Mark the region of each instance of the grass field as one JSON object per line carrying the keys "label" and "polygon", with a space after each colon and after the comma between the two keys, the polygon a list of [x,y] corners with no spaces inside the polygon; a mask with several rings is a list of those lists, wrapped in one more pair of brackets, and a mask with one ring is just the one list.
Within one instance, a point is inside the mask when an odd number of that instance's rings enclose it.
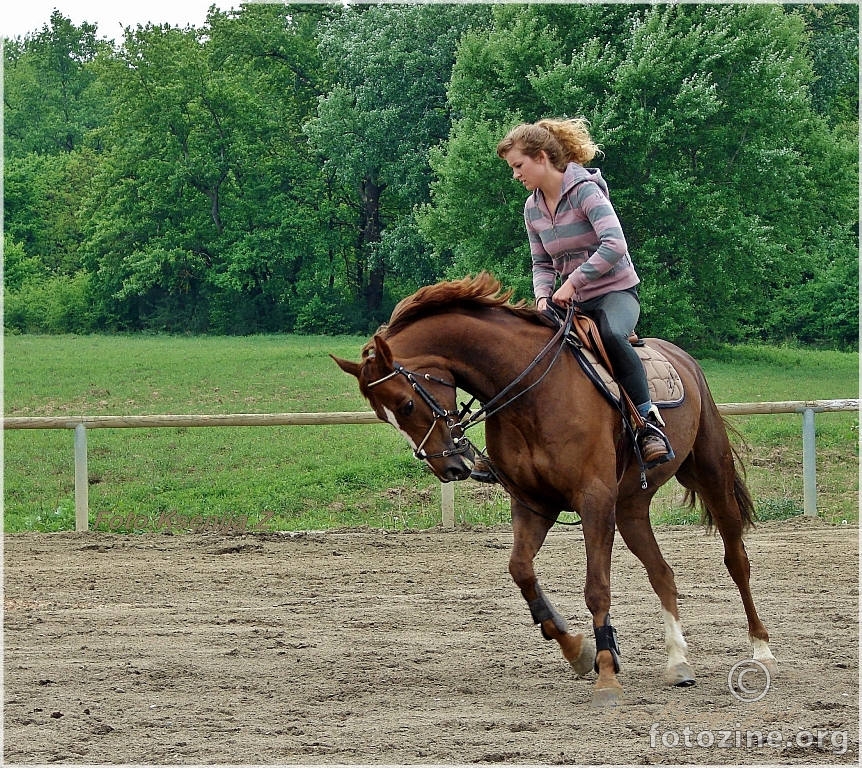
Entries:
{"label": "grass field", "polygon": [[[396,528],[433,526],[440,522],[439,484],[391,427],[377,424],[336,426],[110,429],[88,430],[91,526],[107,530],[310,529],[352,526]],[[63,415],[367,411],[353,379],[336,368],[328,353],[356,360],[364,340],[356,337],[216,337],[134,336],[7,336],[4,341],[4,414],[9,416]],[[858,397],[858,354],[750,347],[730,348],[702,362],[717,403]],[[4,526],[6,531],[74,529],[73,444],[70,430],[11,430],[4,433]],[[802,511],[801,418],[797,414],[732,418],[746,445],[738,444],[747,464],[749,482],[761,519],[795,515]],[[837,523],[858,521],[858,416],[855,412],[817,415],[818,505],[822,518]],[[459,523],[478,525],[508,522],[508,504],[499,489],[468,482],[457,484],[456,513]],[[658,495],[652,511],[657,522],[691,522],[698,516],[681,507],[682,490],[673,482]]]}

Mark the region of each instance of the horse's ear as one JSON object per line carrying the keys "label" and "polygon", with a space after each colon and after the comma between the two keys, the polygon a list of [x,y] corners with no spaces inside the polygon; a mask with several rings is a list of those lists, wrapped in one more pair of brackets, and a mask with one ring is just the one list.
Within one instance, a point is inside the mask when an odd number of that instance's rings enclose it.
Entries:
{"label": "horse's ear", "polygon": [[363,350],[363,363],[355,363],[330,354],[330,356],[342,370],[358,379],[363,368],[368,363],[373,365],[373,369],[385,373],[392,370],[393,364],[393,359],[391,351],[388,345],[382,337],[375,335],[372,342]]}
{"label": "horse's ear", "polygon": [[330,354],[330,356],[343,371],[358,378],[362,366],[360,364],[356,363],[336,357]]}
{"label": "horse's ear", "polygon": [[384,367],[387,371],[393,368],[393,358],[391,350],[386,341],[379,335],[374,335],[373,339],[375,355],[378,365]]}

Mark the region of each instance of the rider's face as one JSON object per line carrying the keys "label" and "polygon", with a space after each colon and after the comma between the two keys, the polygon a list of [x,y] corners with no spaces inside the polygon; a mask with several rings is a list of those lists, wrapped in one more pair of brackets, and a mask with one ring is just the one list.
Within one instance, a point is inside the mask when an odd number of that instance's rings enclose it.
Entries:
{"label": "rider's face", "polygon": [[547,155],[541,151],[536,159],[525,154],[516,145],[505,156],[505,160],[512,170],[514,179],[521,182],[528,190],[532,191],[540,187],[549,167]]}

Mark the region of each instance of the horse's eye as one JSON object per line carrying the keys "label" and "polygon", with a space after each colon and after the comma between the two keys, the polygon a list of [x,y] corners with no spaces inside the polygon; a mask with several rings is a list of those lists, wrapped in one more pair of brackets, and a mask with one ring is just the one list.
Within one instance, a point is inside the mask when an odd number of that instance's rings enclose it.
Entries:
{"label": "horse's eye", "polygon": [[411,399],[399,408],[399,414],[405,417],[410,416],[414,409],[414,401]]}

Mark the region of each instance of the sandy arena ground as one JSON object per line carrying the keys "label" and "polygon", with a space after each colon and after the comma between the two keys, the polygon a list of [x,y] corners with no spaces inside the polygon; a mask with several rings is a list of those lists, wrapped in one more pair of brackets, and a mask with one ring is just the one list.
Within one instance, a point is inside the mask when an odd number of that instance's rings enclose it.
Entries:
{"label": "sandy arena ground", "polygon": [[[661,682],[665,653],[660,609],[642,568],[618,539],[614,554],[612,613],[623,655],[624,707],[606,711],[589,708],[592,681],[575,678],[554,643],[543,642],[506,570],[511,536],[508,528],[410,533],[357,532],[221,535],[18,534],[5,536],[5,763],[464,764],[858,763],[858,530],[798,518],[762,524],[747,536],[754,594],[781,669],[762,699],[747,704],[734,696],[727,683],[732,666],[750,655],[742,603],[722,563],[721,540],[689,526],[659,529],[662,550],[676,572],[690,657],[699,679],[695,688],[671,689]],[[538,557],[537,568],[546,592],[576,628],[589,627],[583,600],[584,542],[578,529],[556,529]]]}

